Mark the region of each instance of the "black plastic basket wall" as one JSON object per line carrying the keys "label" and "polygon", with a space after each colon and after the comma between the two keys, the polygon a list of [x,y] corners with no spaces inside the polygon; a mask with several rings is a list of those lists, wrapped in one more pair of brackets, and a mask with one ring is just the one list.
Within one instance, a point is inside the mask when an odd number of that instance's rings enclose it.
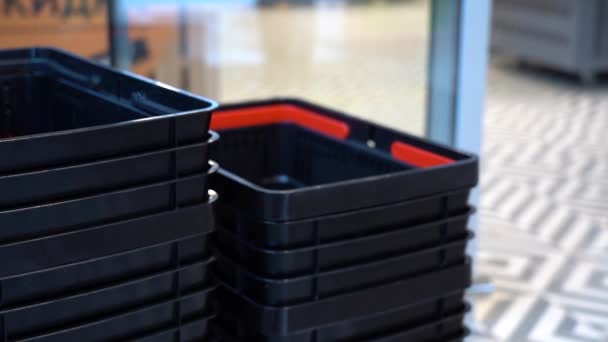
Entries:
{"label": "black plastic basket wall", "polygon": [[208,161],[208,148],[218,137],[209,131],[211,112],[217,105],[212,101],[169,88],[131,74],[111,70],[58,50],[33,48],[0,52],[0,183],[0,226],[0,341],[110,341],[140,339],[147,341],[177,341],[205,339],[210,333],[207,324],[215,314],[209,297],[215,288],[210,272],[213,259],[208,241],[214,225],[212,206],[218,196],[208,188],[208,176],[217,170],[217,165]]}
{"label": "black plastic basket wall", "polygon": [[477,184],[477,158],[466,154],[301,101],[281,99],[225,106],[214,114],[211,126],[223,136],[211,149],[211,157],[222,165],[210,182],[222,197],[215,208],[218,222],[215,270],[221,284],[218,294],[221,303],[214,330],[227,340],[268,341],[325,341],[348,340],[383,341],[458,341],[468,334],[461,320],[469,308],[462,296],[470,281],[470,264],[464,252],[471,234],[467,230],[467,220],[473,209],[467,205],[469,190]]}

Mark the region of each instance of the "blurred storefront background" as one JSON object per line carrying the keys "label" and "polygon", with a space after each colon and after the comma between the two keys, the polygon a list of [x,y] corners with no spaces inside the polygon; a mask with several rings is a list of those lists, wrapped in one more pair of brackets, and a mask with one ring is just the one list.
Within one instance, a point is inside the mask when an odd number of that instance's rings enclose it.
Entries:
{"label": "blurred storefront background", "polygon": [[317,1],[185,0],[179,1],[145,0],[128,1],[94,0],[17,1],[3,0],[0,16],[0,47],[43,45],[59,47],[108,64],[113,56],[120,67],[225,102],[281,95],[303,97],[420,135],[424,134],[426,127],[427,76],[430,1]]}
{"label": "blurred storefront background", "polygon": [[605,74],[608,53],[607,2],[603,0],[494,0],[492,57],[486,65],[492,1],[457,0],[0,0],[0,48],[37,45],[55,46],[225,102],[280,96],[298,96],[395,128],[481,154],[480,192],[477,239],[480,253],[474,253],[478,277],[491,281],[493,291],[474,298],[477,321],[474,341],[579,341],[608,342],[608,268],[608,155],[604,140],[608,124],[608,84]]}

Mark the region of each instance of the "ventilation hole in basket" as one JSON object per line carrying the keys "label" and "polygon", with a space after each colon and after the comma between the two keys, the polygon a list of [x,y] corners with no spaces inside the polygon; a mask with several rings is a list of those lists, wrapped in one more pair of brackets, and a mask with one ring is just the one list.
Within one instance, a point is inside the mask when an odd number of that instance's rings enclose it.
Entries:
{"label": "ventilation hole in basket", "polygon": [[370,139],[368,140],[367,141],[367,146],[371,148],[376,148],[376,142],[374,140]]}

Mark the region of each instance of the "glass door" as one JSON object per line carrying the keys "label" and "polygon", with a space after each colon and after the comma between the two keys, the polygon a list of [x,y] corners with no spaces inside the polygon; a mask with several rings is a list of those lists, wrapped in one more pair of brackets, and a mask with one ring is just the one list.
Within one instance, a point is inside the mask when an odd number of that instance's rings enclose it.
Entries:
{"label": "glass door", "polygon": [[[131,66],[134,71],[224,102],[231,102],[280,96],[298,97],[418,135],[424,135],[427,129],[428,74],[432,0],[341,1],[337,0],[303,1],[294,0],[274,1],[235,0],[227,1],[117,1],[128,24],[128,40],[137,42],[146,57],[137,60],[137,51],[130,51],[133,61]],[[150,31],[136,37],[138,31]],[[123,44],[135,50],[137,45]]]}

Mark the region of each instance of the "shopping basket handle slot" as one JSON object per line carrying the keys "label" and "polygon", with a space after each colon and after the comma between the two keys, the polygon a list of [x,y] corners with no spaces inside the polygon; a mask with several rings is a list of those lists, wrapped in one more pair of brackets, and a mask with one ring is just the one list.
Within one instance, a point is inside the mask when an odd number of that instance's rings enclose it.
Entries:
{"label": "shopping basket handle slot", "polygon": [[421,168],[443,165],[453,163],[454,160],[422,149],[399,141],[394,141],[391,145],[391,153],[395,159]]}
{"label": "shopping basket handle slot", "polygon": [[216,111],[212,117],[211,128],[218,131],[225,129],[238,128],[271,124],[282,123],[293,123],[329,136],[343,140],[347,139],[350,133],[350,129],[349,125],[341,121],[323,116],[307,110],[290,105],[281,104],[277,105],[262,106]]}

